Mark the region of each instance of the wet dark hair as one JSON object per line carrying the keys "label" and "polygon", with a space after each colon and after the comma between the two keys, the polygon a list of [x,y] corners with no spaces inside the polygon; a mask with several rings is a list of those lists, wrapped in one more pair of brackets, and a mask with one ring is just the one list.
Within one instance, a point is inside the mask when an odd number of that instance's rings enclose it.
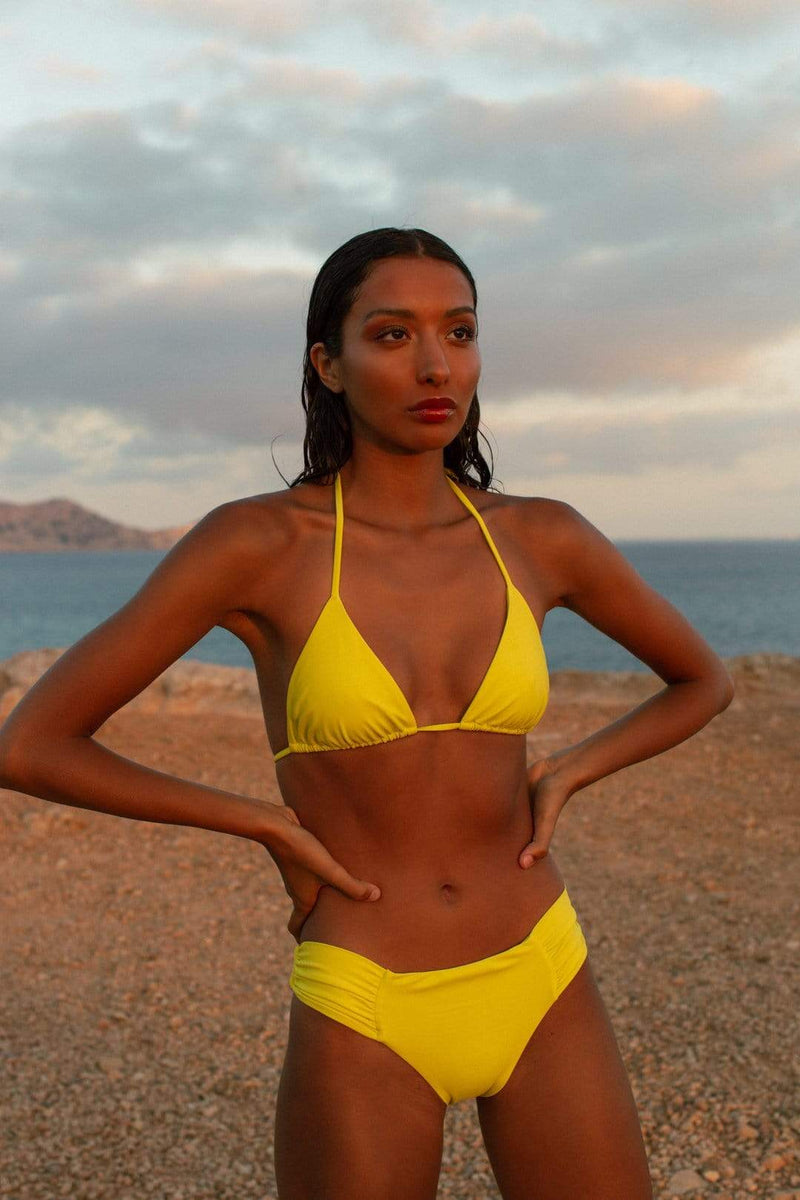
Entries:
{"label": "wet dark hair", "polygon": [[[322,341],[331,357],[338,357],[342,350],[342,325],[356,298],[357,293],[375,263],[393,256],[431,257],[455,265],[468,280],[477,309],[477,289],[471,272],[456,252],[440,238],[420,228],[383,227],[358,234],[334,251],[322,265],[314,282],[309,302],[303,368],[302,405],[307,417],[303,449],[305,467],[288,486],[293,487],[302,482],[327,483],[352,455],[352,435],[349,415],[342,395],[331,391],[321,380],[310,358],[310,350],[315,343]],[[480,411],[477,391],[472,400],[465,423],[456,438],[444,448],[444,466],[457,481],[487,490],[492,482],[493,460],[490,445],[479,427]],[[486,441],[491,466],[485,461],[478,444],[479,435]],[[477,472],[477,479],[470,474],[470,468]]]}

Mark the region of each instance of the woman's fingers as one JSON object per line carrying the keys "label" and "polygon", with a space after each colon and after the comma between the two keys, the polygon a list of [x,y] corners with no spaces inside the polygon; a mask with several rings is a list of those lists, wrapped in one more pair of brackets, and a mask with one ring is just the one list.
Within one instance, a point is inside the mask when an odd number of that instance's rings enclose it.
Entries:
{"label": "woman's fingers", "polygon": [[361,900],[374,900],[380,898],[380,888],[376,885],[353,876],[343,865],[336,861],[323,844],[309,831],[298,824],[286,822],[280,844],[273,843],[268,848],[285,877],[299,870],[301,878],[304,874],[309,882],[314,878],[332,886],[351,898]]}
{"label": "woman's fingers", "polygon": [[294,908],[287,924],[287,928],[292,937],[299,942],[299,935],[303,925],[308,915],[308,912],[301,912]]}
{"label": "woman's fingers", "polygon": [[303,864],[313,870],[324,882],[333,886],[351,898],[372,900],[380,898],[380,889],[375,885],[354,876],[342,865],[334,859],[330,853],[315,836],[306,830],[298,831],[298,836],[307,847],[307,851],[301,860]]}
{"label": "woman's fingers", "polygon": [[522,850],[519,861],[522,867],[526,868],[545,857],[549,848],[560,812],[567,799],[552,795],[545,797],[538,788],[531,806],[533,819],[534,837]]}
{"label": "woman's fingers", "polygon": [[331,857],[326,872],[321,870],[320,873],[326,881],[352,899],[377,900],[381,894],[378,886],[359,879],[353,876],[340,864]]}
{"label": "woman's fingers", "polygon": [[311,909],[304,910],[294,906],[287,925],[288,932],[297,940],[302,927],[311,910]]}

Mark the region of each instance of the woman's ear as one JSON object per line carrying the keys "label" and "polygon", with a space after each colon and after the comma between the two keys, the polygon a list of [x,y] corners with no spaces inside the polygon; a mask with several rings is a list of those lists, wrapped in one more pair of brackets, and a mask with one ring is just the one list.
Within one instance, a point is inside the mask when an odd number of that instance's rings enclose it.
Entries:
{"label": "woman's ear", "polygon": [[325,349],[324,343],[316,342],[309,351],[309,357],[323,384],[335,393],[340,393],[343,389],[339,376],[338,360],[332,358]]}

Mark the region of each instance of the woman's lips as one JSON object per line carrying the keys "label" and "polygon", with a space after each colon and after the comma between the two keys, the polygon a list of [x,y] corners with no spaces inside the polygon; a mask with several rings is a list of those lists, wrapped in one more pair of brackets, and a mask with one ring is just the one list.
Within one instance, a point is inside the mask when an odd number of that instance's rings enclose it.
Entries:
{"label": "woman's lips", "polygon": [[447,420],[456,410],[452,407],[448,406],[426,406],[426,407],[409,410],[414,417],[424,422],[429,423],[441,422]]}
{"label": "woman's lips", "polygon": [[456,408],[454,401],[448,397],[432,397],[420,402],[409,410],[417,418],[429,423],[445,421]]}
{"label": "woman's lips", "polygon": [[433,407],[437,409],[446,408],[454,409],[456,406],[452,398],[444,396],[430,397],[423,400],[412,406],[412,411],[418,411],[426,408]]}

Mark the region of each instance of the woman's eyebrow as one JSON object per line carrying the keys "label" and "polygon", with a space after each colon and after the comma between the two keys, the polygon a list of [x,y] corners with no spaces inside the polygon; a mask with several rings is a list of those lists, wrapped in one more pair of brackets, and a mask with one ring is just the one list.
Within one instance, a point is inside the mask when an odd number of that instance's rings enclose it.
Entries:
{"label": "woman's eyebrow", "polygon": [[[389,315],[400,316],[411,319],[415,319],[416,315],[412,310],[397,308],[378,308],[367,313],[362,322],[363,324],[372,317],[376,315]],[[448,317],[463,313],[470,313],[476,316],[476,311],[473,307],[467,306],[460,306],[446,311],[443,316]]]}

